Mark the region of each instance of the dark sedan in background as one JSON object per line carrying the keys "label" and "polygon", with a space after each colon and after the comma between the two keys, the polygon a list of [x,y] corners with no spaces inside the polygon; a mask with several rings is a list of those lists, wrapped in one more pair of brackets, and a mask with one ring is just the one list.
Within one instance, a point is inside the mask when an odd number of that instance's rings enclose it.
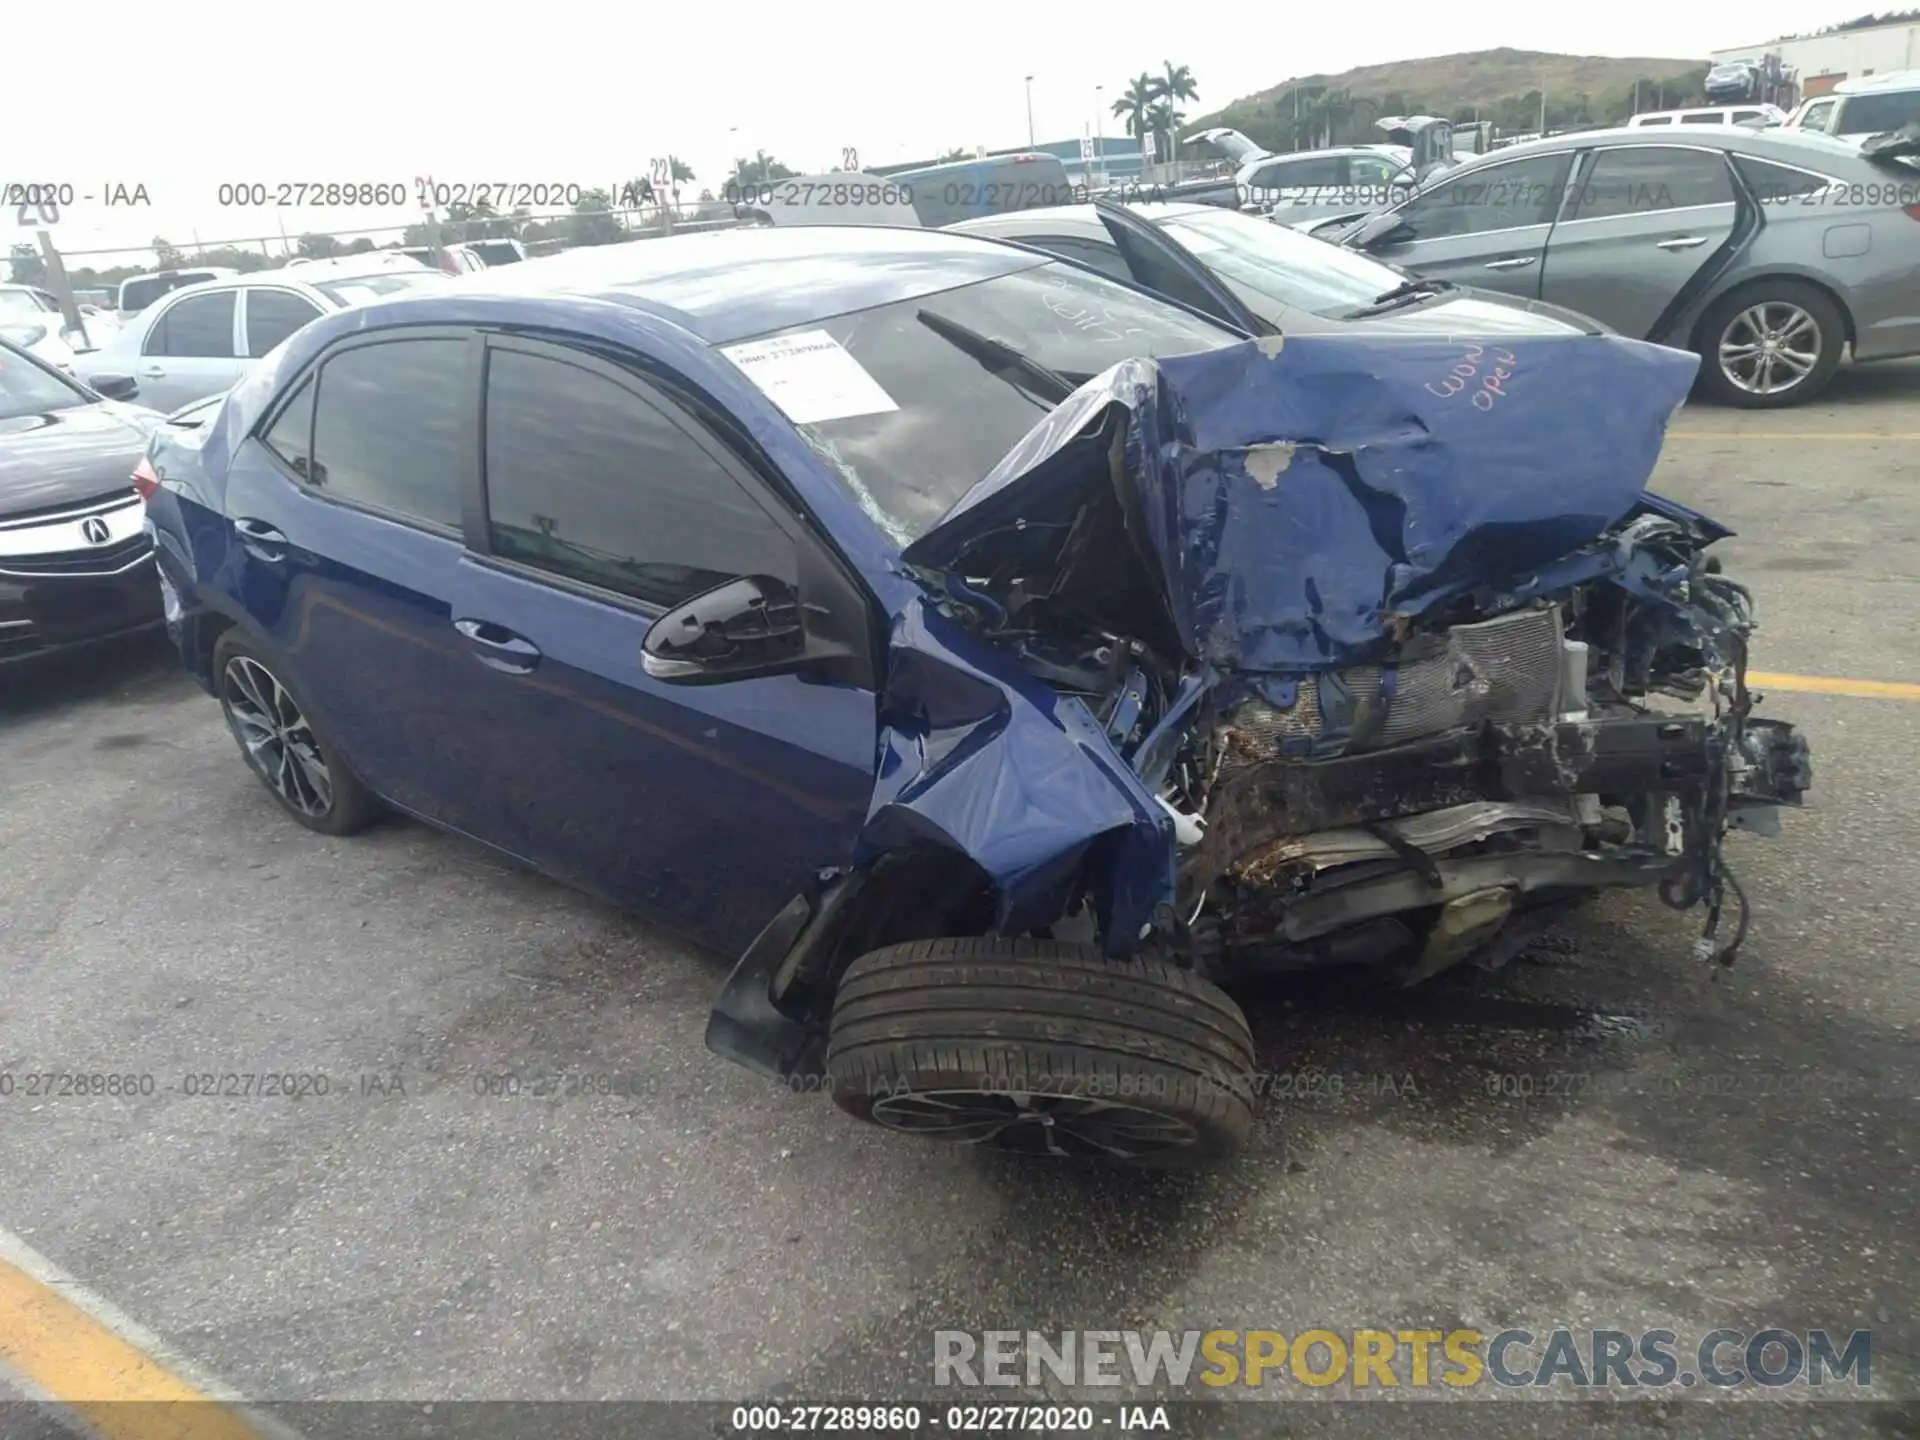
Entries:
{"label": "dark sedan in background", "polygon": [[15,346],[0,340],[0,665],[156,625],[164,618],[152,550],[133,476],[151,433],[163,418],[158,412],[110,398],[45,365]]}

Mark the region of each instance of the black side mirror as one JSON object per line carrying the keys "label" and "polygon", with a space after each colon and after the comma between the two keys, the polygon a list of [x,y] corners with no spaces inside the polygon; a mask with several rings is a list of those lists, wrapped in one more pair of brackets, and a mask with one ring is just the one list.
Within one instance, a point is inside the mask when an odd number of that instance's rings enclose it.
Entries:
{"label": "black side mirror", "polygon": [[94,377],[89,383],[91,388],[107,399],[118,401],[131,401],[137,397],[139,390],[136,379],[132,375],[104,374]]}
{"label": "black side mirror", "polygon": [[643,642],[643,666],[651,678],[681,684],[702,684],[789,673],[810,663],[799,598],[787,583],[768,576],[754,576],[730,581],[671,609],[650,627]]}

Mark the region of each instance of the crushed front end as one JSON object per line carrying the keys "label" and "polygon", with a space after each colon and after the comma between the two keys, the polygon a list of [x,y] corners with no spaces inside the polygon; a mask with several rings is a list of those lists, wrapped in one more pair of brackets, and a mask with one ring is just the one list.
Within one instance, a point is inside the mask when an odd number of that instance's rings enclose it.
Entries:
{"label": "crushed front end", "polygon": [[1269,340],[1206,355],[1122,364],[1068,401],[907,557],[943,619],[985,641],[1014,667],[1084,706],[1168,824],[1086,852],[1107,861],[1129,846],[1172,845],[1172,878],[1146,927],[1102,897],[1101,876],[1083,873],[1051,933],[1102,940],[1110,953],[1155,946],[1218,979],[1347,962],[1371,963],[1410,983],[1472,956],[1497,962],[1527,937],[1529,913],[1607,887],[1645,886],[1703,917],[1698,956],[1730,964],[1747,930],[1748,908],[1722,849],[1730,828],[1769,832],[1810,785],[1809,748],[1787,723],[1758,717],[1745,678],[1753,599],[1708,553],[1725,529],[1645,490],[1666,424],[1691,382],[1694,358],[1612,336],[1486,344]]}

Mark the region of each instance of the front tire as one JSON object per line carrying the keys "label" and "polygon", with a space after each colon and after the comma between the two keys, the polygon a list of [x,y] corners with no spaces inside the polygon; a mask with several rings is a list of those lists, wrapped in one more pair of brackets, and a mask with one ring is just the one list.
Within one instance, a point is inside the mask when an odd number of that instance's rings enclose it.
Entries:
{"label": "front tire", "polygon": [[1826,388],[1839,365],[1846,340],[1846,321],[1837,304],[1824,291],[1803,282],[1776,279],[1745,286],[1718,300],[1701,321],[1698,350],[1702,358],[1700,377],[1704,390],[1721,402],[1741,408],[1776,408],[1810,401]]}
{"label": "front tire", "polygon": [[379,813],[379,802],[355,776],[282,676],[275,672],[278,664],[237,630],[227,630],[214,646],[211,669],[224,717],[249,766],[286,813],[307,828],[323,834],[345,836],[365,828]]}
{"label": "front tire", "polygon": [[1112,960],[1087,947],[1040,940],[974,937],[900,943],[860,956],[848,969],[835,996],[826,1065],[836,1105],[857,1118],[905,1133],[1029,1154],[1165,1167],[1201,1164],[1238,1153],[1252,1134],[1254,1049],[1244,1014],[1224,991],[1187,970],[1153,959]]}

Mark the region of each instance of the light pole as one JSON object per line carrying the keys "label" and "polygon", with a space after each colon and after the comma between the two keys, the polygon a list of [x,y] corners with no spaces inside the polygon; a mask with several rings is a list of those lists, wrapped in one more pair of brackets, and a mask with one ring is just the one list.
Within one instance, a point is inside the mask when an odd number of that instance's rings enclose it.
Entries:
{"label": "light pole", "polygon": [[1096,163],[1103,187],[1106,178],[1103,141],[1104,85],[1096,85],[1095,134],[1096,145],[1095,154]]}
{"label": "light pole", "polygon": [[1035,143],[1031,87],[1034,76],[1030,74],[1025,76],[1027,114],[1029,129],[1029,147],[1033,147]]}

